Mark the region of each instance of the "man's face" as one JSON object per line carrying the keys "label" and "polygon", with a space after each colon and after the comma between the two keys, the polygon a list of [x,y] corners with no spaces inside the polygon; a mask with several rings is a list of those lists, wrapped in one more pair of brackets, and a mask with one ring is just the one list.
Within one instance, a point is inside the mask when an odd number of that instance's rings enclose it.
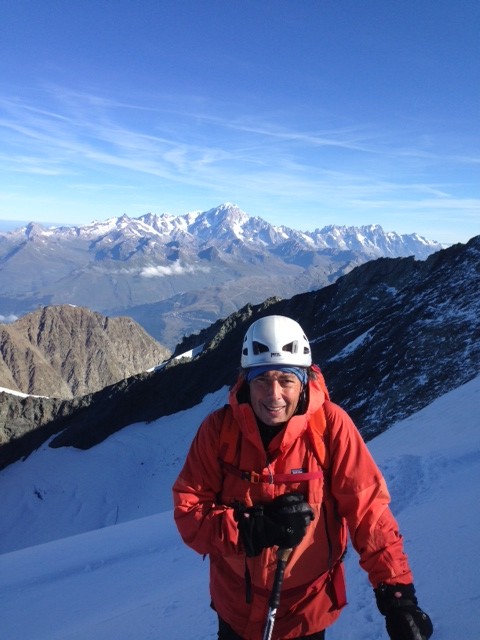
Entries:
{"label": "man's face", "polygon": [[288,421],[293,415],[297,407],[302,389],[302,384],[296,375],[279,371],[268,371],[250,381],[250,397],[253,410],[257,417],[265,424],[272,426],[280,425]]}

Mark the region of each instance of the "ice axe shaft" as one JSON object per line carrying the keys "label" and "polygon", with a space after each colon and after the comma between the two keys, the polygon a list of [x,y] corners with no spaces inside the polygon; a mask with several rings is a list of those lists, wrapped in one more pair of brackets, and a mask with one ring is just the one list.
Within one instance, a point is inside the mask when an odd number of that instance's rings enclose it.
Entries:
{"label": "ice axe shaft", "polygon": [[277,564],[271,593],[269,601],[269,608],[267,616],[265,628],[263,636],[263,640],[271,640],[277,610],[279,606],[281,589],[286,565],[292,551],[292,548],[279,548],[277,554]]}

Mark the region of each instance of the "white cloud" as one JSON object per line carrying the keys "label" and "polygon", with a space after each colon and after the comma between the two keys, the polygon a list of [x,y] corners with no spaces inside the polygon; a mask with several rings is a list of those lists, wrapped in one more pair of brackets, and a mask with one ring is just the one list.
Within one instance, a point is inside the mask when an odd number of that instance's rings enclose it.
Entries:
{"label": "white cloud", "polygon": [[189,273],[200,272],[206,273],[210,270],[209,268],[195,265],[183,265],[178,261],[170,265],[166,266],[160,265],[145,267],[140,274],[143,277],[149,278],[162,277],[174,275],[184,275]]}

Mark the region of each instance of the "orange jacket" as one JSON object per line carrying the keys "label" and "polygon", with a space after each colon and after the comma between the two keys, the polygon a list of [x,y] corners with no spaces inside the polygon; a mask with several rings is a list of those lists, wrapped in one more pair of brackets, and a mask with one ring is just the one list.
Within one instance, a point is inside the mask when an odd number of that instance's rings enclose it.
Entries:
{"label": "orange jacket", "polygon": [[[278,495],[293,491],[303,493],[316,515],[301,543],[294,550],[287,563],[272,640],[295,638],[323,630],[335,621],[344,603],[342,596],[343,565],[340,561],[344,553],[348,529],[352,543],[360,556],[360,564],[367,572],[374,588],[381,582],[407,584],[413,581],[396,521],[388,508],[390,498],[383,478],[354,424],[340,407],[326,399],[318,380],[310,381],[310,399],[306,414],[292,417],[283,431],[274,438],[265,453],[251,405],[238,402],[237,394],[244,383],[241,377],[229,396],[233,417],[241,432],[235,466],[243,470],[253,470],[263,474],[291,474],[292,470],[318,471],[319,466],[306,431],[310,416],[323,404],[327,421],[325,439],[328,452],[328,467],[325,471],[325,478],[285,484],[253,483],[225,470],[220,461],[220,432],[226,409],[217,410],[204,420],[192,444],[184,465],[173,487],[176,524],[185,543],[201,554],[208,554],[210,559],[210,589],[213,606],[220,616],[245,640],[261,640],[277,561],[276,548],[264,549],[259,557],[247,558],[240,543],[232,506],[237,500],[249,506],[271,500]],[[251,581],[251,603],[246,598],[246,569]]]}

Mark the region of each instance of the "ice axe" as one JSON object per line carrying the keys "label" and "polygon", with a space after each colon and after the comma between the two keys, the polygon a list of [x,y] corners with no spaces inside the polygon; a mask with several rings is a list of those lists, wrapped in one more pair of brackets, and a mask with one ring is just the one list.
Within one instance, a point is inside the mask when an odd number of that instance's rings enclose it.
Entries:
{"label": "ice axe", "polygon": [[284,573],[287,562],[293,549],[291,548],[279,548],[277,552],[277,563],[272,590],[270,595],[268,612],[263,636],[263,640],[270,640],[272,635],[277,610],[279,606],[281,589],[283,581]]}

